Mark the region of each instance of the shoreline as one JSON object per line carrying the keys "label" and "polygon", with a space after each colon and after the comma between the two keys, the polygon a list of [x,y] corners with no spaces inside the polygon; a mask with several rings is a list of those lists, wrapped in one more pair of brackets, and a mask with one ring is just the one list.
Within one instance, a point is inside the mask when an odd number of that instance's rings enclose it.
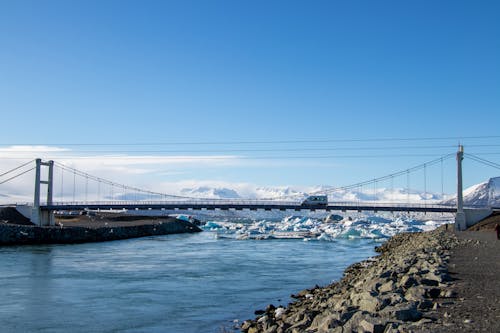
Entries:
{"label": "shoreline", "polygon": [[[490,246],[486,261],[496,258],[491,247],[499,248],[498,243],[472,239],[470,233],[478,233],[492,238],[492,233],[482,231],[456,233],[443,227],[427,232],[398,234],[376,249],[380,255],[352,265],[345,270],[341,280],[327,286],[303,290],[295,295],[296,300],[285,307],[275,307],[269,304],[265,310],[256,311],[257,318],[243,322],[241,330],[248,333],[263,332],[269,333],[280,332],[436,332],[475,331],[480,327],[484,330],[500,327],[492,318],[500,318],[498,303],[492,302],[489,308],[489,325],[480,325],[482,319],[472,319],[453,314],[461,312],[456,307],[470,308],[466,293],[459,283],[468,278],[456,265],[474,248]],[[491,283],[495,284],[495,275],[500,268],[499,264],[490,275]],[[480,316],[482,309],[478,308],[475,315]],[[478,286],[473,279],[469,284]],[[456,274],[454,269],[462,273]]]}
{"label": "shoreline", "polygon": [[37,226],[25,223],[17,224],[15,220],[7,222],[0,223],[0,246],[46,244],[71,244],[109,241],[143,237],[172,234],[200,232],[203,231],[199,227],[192,223],[187,221],[177,219],[173,217],[162,217],[158,218],[135,216],[125,216],[127,215],[115,216],[98,215],[96,216],[78,216],[71,219],[56,219],[56,226]]}

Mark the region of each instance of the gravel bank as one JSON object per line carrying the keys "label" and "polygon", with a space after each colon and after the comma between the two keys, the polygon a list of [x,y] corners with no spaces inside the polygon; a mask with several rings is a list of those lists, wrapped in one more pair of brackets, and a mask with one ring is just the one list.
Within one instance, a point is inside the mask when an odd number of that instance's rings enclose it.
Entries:
{"label": "gravel bank", "polygon": [[496,235],[491,228],[486,228],[487,231],[469,231],[456,234],[462,242],[451,251],[451,257],[448,267],[448,271],[454,281],[450,289],[457,296],[449,302],[442,302],[442,306],[434,313],[430,314],[437,325],[426,325],[422,328],[421,332],[500,332],[500,241],[496,239]]}
{"label": "gravel bank", "polygon": [[458,238],[454,233],[442,227],[431,232],[421,233],[401,234],[393,237],[377,249],[380,255],[347,268],[342,279],[338,282],[325,287],[317,287],[299,292],[294,296],[297,300],[284,308],[276,308],[270,304],[256,319],[243,322],[241,328],[243,332],[388,332],[439,331],[444,314],[440,315],[439,309],[448,304],[453,304],[457,298],[457,289],[453,288],[454,282],[447,269],[450,258],[451,250],[471,243],[472,241]]}

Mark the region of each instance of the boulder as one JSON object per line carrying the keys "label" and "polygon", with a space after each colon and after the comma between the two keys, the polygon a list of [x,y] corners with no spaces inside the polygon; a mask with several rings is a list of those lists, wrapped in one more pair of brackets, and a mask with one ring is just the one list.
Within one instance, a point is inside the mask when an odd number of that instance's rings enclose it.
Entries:
{"label": "boulder", "polygon": [[385,324],[376,321],[371,319],[370,320],[364,319],[359,323],[358,330],[358,332],[371,333],[383,333],[385,329]]}

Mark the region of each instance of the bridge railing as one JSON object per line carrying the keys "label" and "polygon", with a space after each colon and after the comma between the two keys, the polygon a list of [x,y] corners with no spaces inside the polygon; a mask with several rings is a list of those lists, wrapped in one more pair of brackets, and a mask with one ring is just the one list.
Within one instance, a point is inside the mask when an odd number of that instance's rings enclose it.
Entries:
{"label": "bridge railing", "polygon": [[147,205],[155,205],[155,206],[164,204],[167,205],[210,205],[208,206],[217,205],[242,205],[240,206],[249,205],[288,205],[292,206],[296,205],[300,205],[301,202],[293,201],[263,200],[143,200],[139,201],[117,200],[112,200],[110,201],[67,201],[53,202],[53,206],[66,205],[72,205],[83,206],[88,205],[92,206],[101,205],[138,205],[142,206]]}
{"label": "bridge railing", "polygon": [[[285,206],[295,207],[301,205],[301,201],[267,200],[241,199],[189,200],[180,200],[154,200],[134,201],[122,200],[100,201],[65,201],[53,202],[52,206],[72,206],[79,207],[94,206],[92,207],[100,206],[104,207],[109,206],[140,206],[138,207],[169,205],[167,206],[177,205],[184,206],[188,205],[203,206],[218,206],[222,205],[239,207],[240,206],[276,206],[287,207]],[[436,202],[432,203],[403,203],[372,201],[336,201],[327,203],[329,207],[371,207],[375,208],[380,207],[386,207],[403,208],[407,207],[414,208],[453,208],[453,205],[447,205]],[[486,206],[474,205],[467,205],[466,208],[486,208]],[[317,209],[321,209],[321,206],[311,206]]]}

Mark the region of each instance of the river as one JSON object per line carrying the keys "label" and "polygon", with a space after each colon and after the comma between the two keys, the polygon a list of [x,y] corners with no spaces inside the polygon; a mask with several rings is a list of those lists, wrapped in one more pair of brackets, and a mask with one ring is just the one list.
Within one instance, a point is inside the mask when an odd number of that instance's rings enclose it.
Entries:
{"label": "river", "polygon": [[374,255],[374,247],[379,243],[369,239],[338,239],[334,241],[306,241],[298,239],[244,240],[217,237],[215,232],[206,231],[201,233],[150,237],[109,242],[68,245],[0,247],[0,300],[0,319],[2,332],[119,332],[229,332],[236,323],[254,317],[253,310],[265,308],[267,304],[284,305],[290,301],[290,294],[315,285],[324,285],[340,278],[344,269],[350,264]]}

